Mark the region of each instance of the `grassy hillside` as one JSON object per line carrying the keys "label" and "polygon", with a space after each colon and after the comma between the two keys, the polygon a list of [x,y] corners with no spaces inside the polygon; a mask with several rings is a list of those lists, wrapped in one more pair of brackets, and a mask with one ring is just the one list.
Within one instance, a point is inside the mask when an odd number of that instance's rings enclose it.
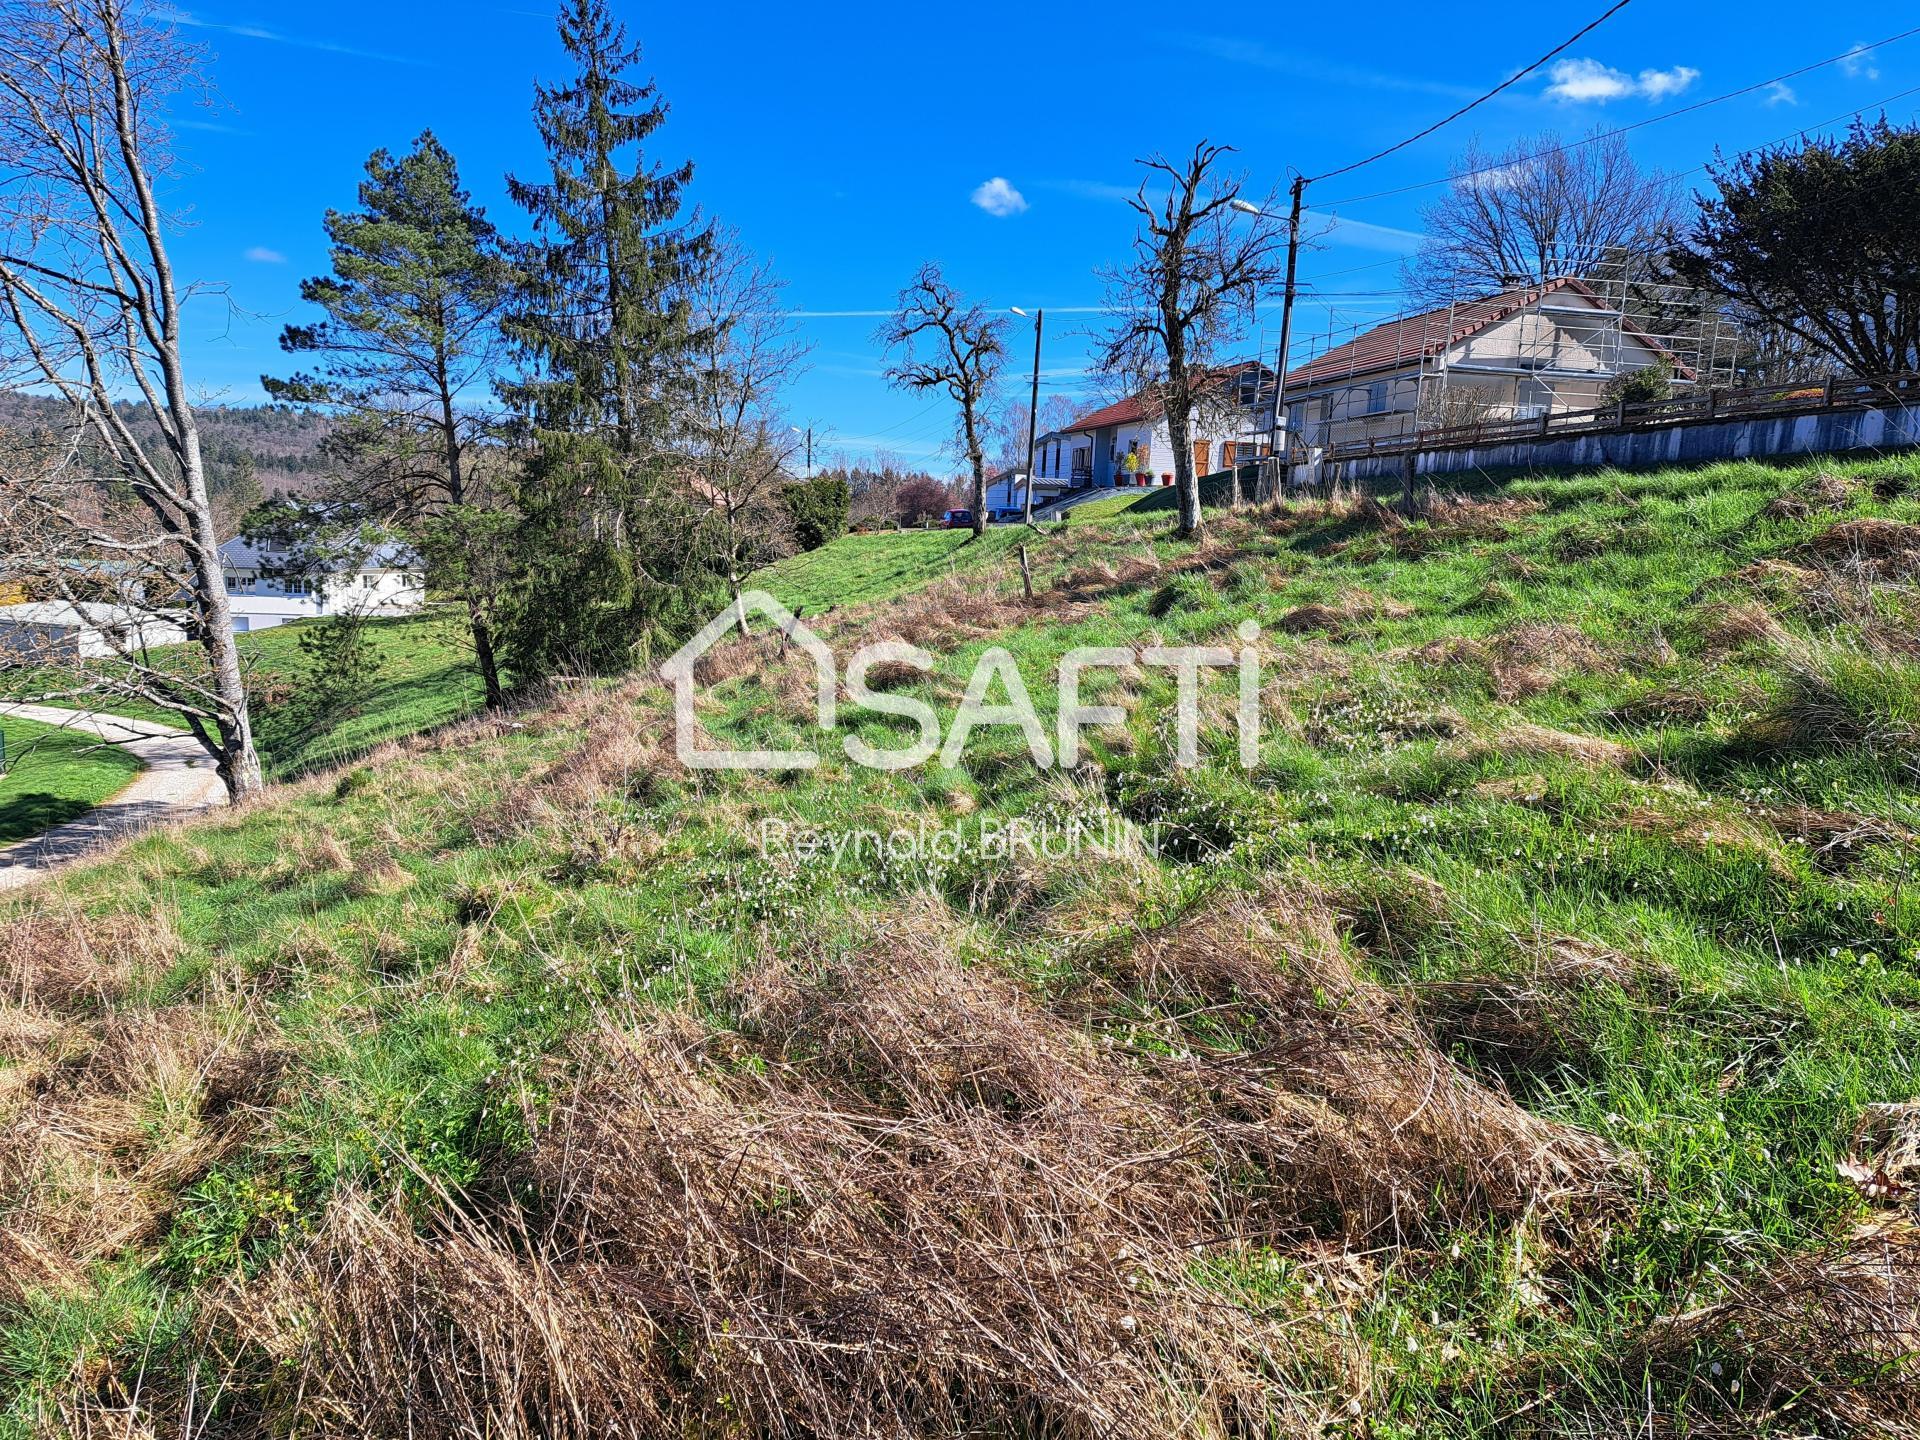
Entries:
{"label": "grassy hillside", "polygon": [[[416,616],[369,621],[369,637],[379,664],[369,691],[352,703],[321,714],[300,703],[307,690],[308,666],[298,647],[309,626],[298,623],[245,634],[237,638],[254,706],[256,734],[270,775],[281,777],[349,757],[382,741],[416,733],[478,710],[485,697],[458,614],[442,607]],[[49,694],[72,682],[49,668],[0,677],[0,694],[26,696]],[[157,706],[118,697],[100,704],[103,709],[164,724],[179,724],[177,716]]]}
{"label": "grassy hillside", "polygon": [[[1205,681],[1199,765],[1176,765],[1172,676],[1147,665],[1089,674],[1085,699],[1124,709],[1073,771],[1040,770],[1013,729],[977,731],[958,768],[858,769],[812,731],[809,679],[776,636],[729,644],[703,662],[708,744],[826,745],[816,770],[760,775],[682,769],[657,681],[576,687],[518,719],[477,719],[284,789],[269,803],[137,843],[0,920],[0,1432],[811,1435],[1902,1436],[1919,1427],[1920,1240],[1896,1208],[1918,1177],[1904,1102],[1919,1094],[1920,906],[1909,872],[1920,815],[1920,674],[1914,650],[1920,463],[1895,461],[1530,480],[1482,497],[1434,498],[1414,523],[1365,500],[1214,519],[1202,544],[1172,543],[1161,520],[1113,519],[1032,535],[854,537],[775,568],[769,582],[836,643],[902,638],[938,657],[933,675],[877,671],[870,683],[950,713],[978,656],[1004,646],[1051,722],[1051,664],[1073,645],[1235,644],[1244,621],[1260,625],[1262,733],[1254,766],[1237,764],[1232,673]],[[1105,848],[1001,847],[1012,822],[1099,836]],[[905,744],[909,723],[848,708],[845,723],[874,746]],[[1026,540],[1042,594],[1024,604],[1007,546]],[[888,837],[952,834],[920,855]]]}
{"label": "grassy hillside", "polygon": [[77,816],[125,786],[139,770],[139,762],[121,750],[101,746],[95,736],[0,715],[0,734],[4,734],[7,764],[0,776],[0,845],[24,838]]}

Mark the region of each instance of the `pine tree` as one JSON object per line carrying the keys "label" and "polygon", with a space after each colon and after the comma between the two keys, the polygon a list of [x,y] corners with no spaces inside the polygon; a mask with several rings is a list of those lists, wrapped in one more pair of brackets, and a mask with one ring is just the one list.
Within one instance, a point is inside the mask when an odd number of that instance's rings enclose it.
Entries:
{"label": "pine tree", "polygon": [[[414,532],[445,510],[468,507],[482,499],[476,473],[490,420],[472,397],[492,382],[507,356],[500,320],[511,291],[511,275],[494,227],[462,187],[454,158],[429,130],[398,160],[383,148],[368,160],[357,213],[328,212],[325,221],[334,273],[302,282],[302,297],[328,317],[316,325],[287,325],[280,340],[283,351],[316,358],[316,370],[286,379],[262,378],[272,398],[322,408],[345,421],[329,446],[344,463],[344,475],[327,497],[337,523],[386,522]],[[486,606],[466,595],[473,644],[490,706],[505,703]]]}

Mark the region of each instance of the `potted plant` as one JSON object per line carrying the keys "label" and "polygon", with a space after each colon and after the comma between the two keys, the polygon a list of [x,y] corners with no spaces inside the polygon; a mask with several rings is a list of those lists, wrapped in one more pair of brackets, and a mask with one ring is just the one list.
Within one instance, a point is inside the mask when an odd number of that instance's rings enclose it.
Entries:
{"label": "potted plant", "polygon": [[1129,450],[1123,459],[1123,470],[1129,478],[1129,483],[1135,485],[1139,484],[1140,456],[1136,450]]}

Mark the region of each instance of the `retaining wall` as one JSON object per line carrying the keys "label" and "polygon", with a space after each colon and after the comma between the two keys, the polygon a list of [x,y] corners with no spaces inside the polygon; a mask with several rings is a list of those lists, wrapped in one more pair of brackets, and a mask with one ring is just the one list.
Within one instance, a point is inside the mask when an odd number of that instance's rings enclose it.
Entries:
{"label": "retaining wall", "polygon": [[[1920,446],[1920,405],[1869,409],[1830,410],[1807,414],[1684,422],[1652,429],[1600,431],[1504,441],[1466,448],[1425,451],[1418,455],[1418,474],[1435,476],[1472,471],[1511,469],[1554,470],[1593,467],[1649,468],[1732,459],[1857,450],[1889,450]],[[1387,480],[1400,478],[1404,462],[1398,454],[1346,460],[1342,475],[1349,480]]]}

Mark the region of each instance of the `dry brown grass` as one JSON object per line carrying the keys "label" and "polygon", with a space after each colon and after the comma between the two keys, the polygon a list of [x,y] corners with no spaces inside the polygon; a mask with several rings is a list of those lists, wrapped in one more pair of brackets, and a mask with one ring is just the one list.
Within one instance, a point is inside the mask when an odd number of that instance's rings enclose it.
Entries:
{"label": "dry brown grass", "polygon": [[[1644,1179],[1637,1163],[1586,1132],[1540,1120],[1453,1065],[1386,990],[1358,975],[1342,949],[1333,908],[1311,893],[1277,891],[1219,902],[1143,944],[1122,962],[1115,980],[1131,995],[1177,1017],[1191,1058],[1184,1066],[1196,1095],[1219,1095],[1222,1113],[1210,1125],[1216,1141],[1262,1178],[1256,1190],[1266,1223],[1283,1228],[1315,1213],[1336,1213],[1347,1239],[1415,1242],[1450,1227],[1536,1215],[1566,1244],[1585,1244],[1627,1210]],[[1222,1033],[1238,1037],[1234,1048],[1221,1048]]]}
{"label": "dry brown grass", "polygon": [[1749,646],[1774,644],[1786,633],[1766,606],[1757,600],[1704,606],[1694,621],[1701,639],[1703,652],[1708,659],[1722,658]]}
{"label": "dry brown grass", "polygon": [[1403,988],[1411,1004],[1443,1045],[1460,1047],[1497,1073],[1510,1076],[1553,1066],[1581,1066],[1592,1053],[1594,1037],[1587,1016],[1593,998],[1615,991],[1641,1003],[1661,1003],[1677,988],[1669,972],[1602,945],[1570,936],[1550,935],[1525,948],[1523,963],[1508,973],[1470,975],[1447,981],[1421,982]]}
{"label": "dry brown grass", "polygon": [[1912,845],[1917,838],[1911,830],[1885,820],[1848,811],[1826,810],[1802,805],[1768,808],[1758,813],[1785,839],[1802,847],[1817,867],[1830,873],[1841,873],[1854,867],[1872,845],[1883,844]]}
{"label": "dry brown grass", "polygon": [[1613,669],[1613,659],[1576,626],[1558,623],[1526,622],[1501,628],[1481,637],[1448,637],[1429,642],[1415,650],[1412,658],[1425,665],[1468,664],[1485,670],[1496,698],[1507,703],[1541,694],[1572,674],[1602,673]]}
{"label": "dry brown grass", "polygon": [[1405,618],[1413,613],[1413,607],[1388,597],[1379,596],[1363,588],[1353,587],[1341,591],[1331,602],[1303,604],[1286,612],[1275,621],[1277,629],[1290,634],[1305,634],[1317,631],[1343,633],[1357,626],[1385,619]]}
{"label": "dry brown grass", "polygon": [[248,1124],[246,1104],[277,1070],[262,1063],[253,1025],[240,1015],[219,1016],[202,1007],[184,1005],[108,1016],[61,1032],[58,1054],[39,1067],[30,1093],[0,1125],[0,1193],[8,1202],[0,1220],[0,1248],[32,1262],[0,1276],[0,1302],[17,1301],[26,1286],[81,1289],[86,1265],[155,1238],[179,1186],[200,1174],[243,1135]]}
{"label": "dry brown grass", "polygon": [[[1230,897],[1114,956],[1109,973],[1049,1002],[995,968],[962,959],[952,922],[930,902],[879,919],[868,949],[762,964],[737,983],[724,1024],[671,1013],[610,1023],[577,1045],[573,1080],[514,1173],[508,1212],[442,1202],[417,1224],[398,1208],[355,1197],[338,1202],[320,1233],[211,1307],[207,1336],[228,1374],[276,1377],[243,1400],[263,1430],[317,1435],[522,1436],[768,1435],[1149,1437],[1308,1434],[1364,1420],[1379,1396],[1344,1304],[1365,1298],[1328,1234],[1354,1241],[1430,1235],[1441,1225],[1526,1222],[1569,1244],[1590,1239],[1634,1200],[1639,1168],[1588,1134],[1537,1119],[1450,1064],[1387,993],[1353,972],[1326,904],[1303,892]],[[1233,1277],[1265,1241],[1329,1283],[1256,1300]],[[1161,1007],[1179,1049],[1119,1038],[1139,1001]]]}
{"label": "dry brown grass", "polygon": [[1882,580],[1905,580],[1920,575],[1920,525],[1875,518],[1865,518],[1841,522],[1805,542],[1794,553],[1807,557],[1822,568],[1843,568]]}
{"label": "dry brown grass", "polygon": [[1852,502],[1856,492],[1853,483],[1844,477],[1828,472],[1824,472],[1799,488],[1783,492],[1762,507],[1762,515],[1772,519],[1800,519],[1818,513],[1842,510]]}
{"label": "dry brown grass", "polygon": [[1478,737],[1460,742],[1450,752],[1470,762],[1492,756],[1530,758],[1559,758],[1598,768],[1626,769],[1638,761],[1638,753],[1629,745],[1603,737],[1560,730],[1531,722],[1518,721],[1489,737]]}
{"label": "dry brown grass", "polygon": [[1688,1424],[1682,1430],[1666,1406],[1649,1416],[1621,1416],[1623,1433],[1725,1440],[1754,1435],[1769,1421],[1780,1434],[1907,1440],[1920,1432],[1920,1232],[1908,1220],[1885,1220],[1862,1226],[1842,1244],[1781,1259],[1734,1284],[1723,1300],[1658,1320],[1624,1362],[1626,1375],[1650,1378],[1662,1391],[1688,1393]]}
{"label": "dry brown grass", "polygon": [[887,943],[864,957],[768,967],[742,983],[735,1030],[670,1018],[602,1034],[578,1056],[582,1075],[520,1177],[545,1219],[537,1232],[465,1218],[450,1205],[419,1234],[394,1210],[347,1201],[318,1238],[226,1304],[219,1325],[246,1356],[270,1356],[290,1383],[274,1387],[268,1423],[318,1434],[507,1435],[807,1434],[918,1437],[1006,1431],[1075,1437],[1313,1433],[1368,1395],[1368,1377],[1334,1317],[1238,1304],[1230,1284],[1197,1279],[1196,1258],[1241,1248],[1237,1209],[1202,1117],[1175,1110],[1154,1074],[1109,1054],[1006,978],[959,963],[931,911],[891,919]]}

